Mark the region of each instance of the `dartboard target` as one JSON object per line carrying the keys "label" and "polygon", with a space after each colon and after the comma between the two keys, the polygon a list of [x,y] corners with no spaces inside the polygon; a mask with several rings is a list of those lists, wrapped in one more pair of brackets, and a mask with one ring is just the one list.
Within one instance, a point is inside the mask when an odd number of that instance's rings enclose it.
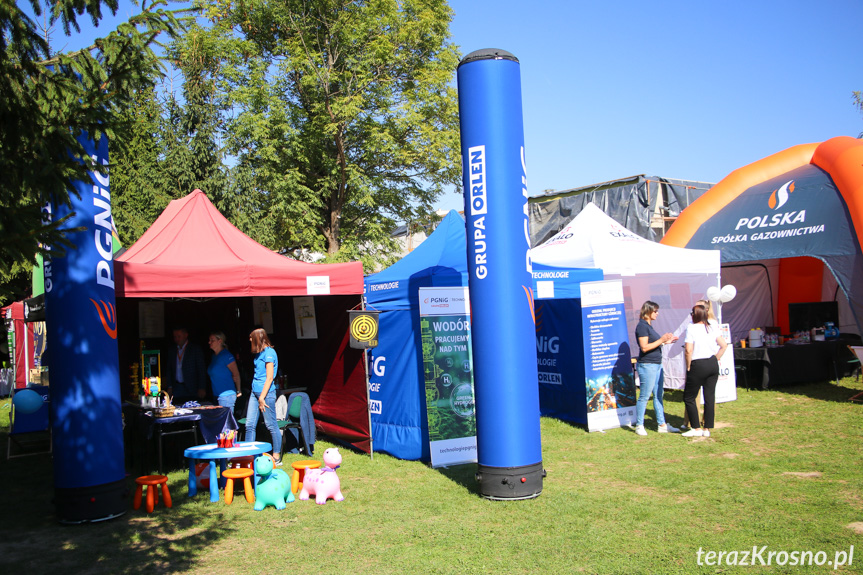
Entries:
{"label": "dartboard target", "polygon": [[359,315],[353,319],[350,326],[351,334],[357,341],[371,341],[377,336],[378,326],[374,318],[366,315]]}

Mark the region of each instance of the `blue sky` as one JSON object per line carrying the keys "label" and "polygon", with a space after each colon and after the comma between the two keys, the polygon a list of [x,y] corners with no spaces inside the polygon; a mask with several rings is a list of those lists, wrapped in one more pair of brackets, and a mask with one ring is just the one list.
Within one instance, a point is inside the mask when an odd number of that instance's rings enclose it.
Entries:
{"label": "blue sky", "polygon": [[[715,2],[618,0],[614,2],[523,0],[449,0],[455,14],[451,27],[452,39],[464,55],[477,49],[493,47],[511,52],[520,60],[529,194],[572,188],[638,174],[716,182],[737,168],[794,145],[863,132],[863,116],[852,104],[852,90],[863,90],[863,61],[860,40],[863,35],[863,1],[832,0],[828,2],[760,0]],[[460,194],[448,192],[438,204],[439,209],[463,208]],[[122,0],[118,16],[127,16],[133,7]],[[69,41],[69,48],[80,47],[80,39]]]}
{"label": "blue sky", "polygon": [[[536,195],[547,189],[562,190],[638,174],[716,182],[737,168],[794,145],[863,132],[863,116],[852,104],[852,90],[863,90],[863,61],[860,40],[863,35],[863,1],[841,0],[827,2],[758,0],[713,2],[673,1],[581,1],[449,0],[456,14],[450,30],[463,55],[478,49],[493,47],[511,51],[520,61],[529,194]],[[461,196],[450,192],[440,207],[461,209]]]}

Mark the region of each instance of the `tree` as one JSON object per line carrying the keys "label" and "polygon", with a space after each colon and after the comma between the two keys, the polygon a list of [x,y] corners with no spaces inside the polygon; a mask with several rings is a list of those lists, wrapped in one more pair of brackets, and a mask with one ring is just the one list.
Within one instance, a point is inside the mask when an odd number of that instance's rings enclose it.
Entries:
{"label": "tree", "polygon": [[[852,97],[854,101],[854,105],[858,108],[859,111],[863,112],[863,92],[859,91],[852,91]],[[858,138],[863,138],[863,131],[858,136]]]}
{"label": "tree", "polygon": [[460,175],[457,102],[452,82],[459,55],[448,40],[452,11],[444,0],[286,0],[282,2],[216,0],[203,10],[213,23],[211,32],[220,42],[222,85],[236,113],[229,126],[229,150],[237,157],[237,170],[251,178],[260,194],[254,206],[269,218],[275,248],[304,248],[327,253],[331,261],[361,257],[368,263],[384,260],[393,246],[389,234],[397,221],[413,221],[426,217],[445,186],[458,184]]}
{"label": "tree", "polygon": [[110,180],[112,201],[112,214],[122,245],[128,246],[135,242],[146,230],[174,197],[170,192],[162,166],[164,154],[162,137],[164,132],[163,107],[154,86],[138,92],[134,100],[119,112],[118,129],[121,135],[111,146],[110,156],[111,166]]}
{"label": "tree", "polygon": [[[160,73],[159,64],[153,48],[159,34],[175,35],[180,28],[177,13],[164,9],[167,0],[143,1],[140,12],[85,49],[70,53],[54,54],[45,38],[40,35],[35,23],[18,5],[6,0],[0,0],[0,123],[0,244],[0,276],[10,273],[13,265],[33,262],[37,252],[47,253],[39,245],[53,245],[56,251],[63,243],[62,222],[42,222],[41,207],[45,202],[68,203],[72,182],[86,177],[89,170],[104,170],[92,164],[77,139],[83,132],[95,139],[113,135],[117,109],[131,101],[136,91],[153,83]],[[116,13],[118,0],[51,0],[45,4],[50,25],[60,23],[65,36],[80,32],[77,18],[85,14],[95,23],[102,19],[103,9]],[[43,6],[36,0],[30,0],[30,5],[37,16],[43,14]]]}

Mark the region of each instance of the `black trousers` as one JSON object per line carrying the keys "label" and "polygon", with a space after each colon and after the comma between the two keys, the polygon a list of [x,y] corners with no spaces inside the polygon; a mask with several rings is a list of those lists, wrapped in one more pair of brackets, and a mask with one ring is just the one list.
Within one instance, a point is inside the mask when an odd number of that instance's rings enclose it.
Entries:
{"label": "black trousers", "polygon": [[715,405],[715,392],[719,374],[719,364],[715,355],[704,359],[692,360],[686,378],[684,393],[684,403],[691,427],[698,427],[699,417],[696,399],[700,389],[704,389],[704,427],[710,429],[714,427]]}

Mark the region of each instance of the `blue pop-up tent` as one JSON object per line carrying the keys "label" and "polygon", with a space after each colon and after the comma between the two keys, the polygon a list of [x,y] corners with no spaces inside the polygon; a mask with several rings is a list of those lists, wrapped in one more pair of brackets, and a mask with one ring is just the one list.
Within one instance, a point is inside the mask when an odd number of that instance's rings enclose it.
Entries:
{"label": "blue pop-up tent", "polygon": [[465,221],[454,209],[442,221],[434,232],[412,252],[388,268],[365,278],[365,295],[367,308],[381,312],[379,318],[378,346],[371,351],[371,363],[369,391],[374,450],[388,453],[401,459],[429,461],[428,427],[425,407],[419,317],[419,287],[468,286]]}

